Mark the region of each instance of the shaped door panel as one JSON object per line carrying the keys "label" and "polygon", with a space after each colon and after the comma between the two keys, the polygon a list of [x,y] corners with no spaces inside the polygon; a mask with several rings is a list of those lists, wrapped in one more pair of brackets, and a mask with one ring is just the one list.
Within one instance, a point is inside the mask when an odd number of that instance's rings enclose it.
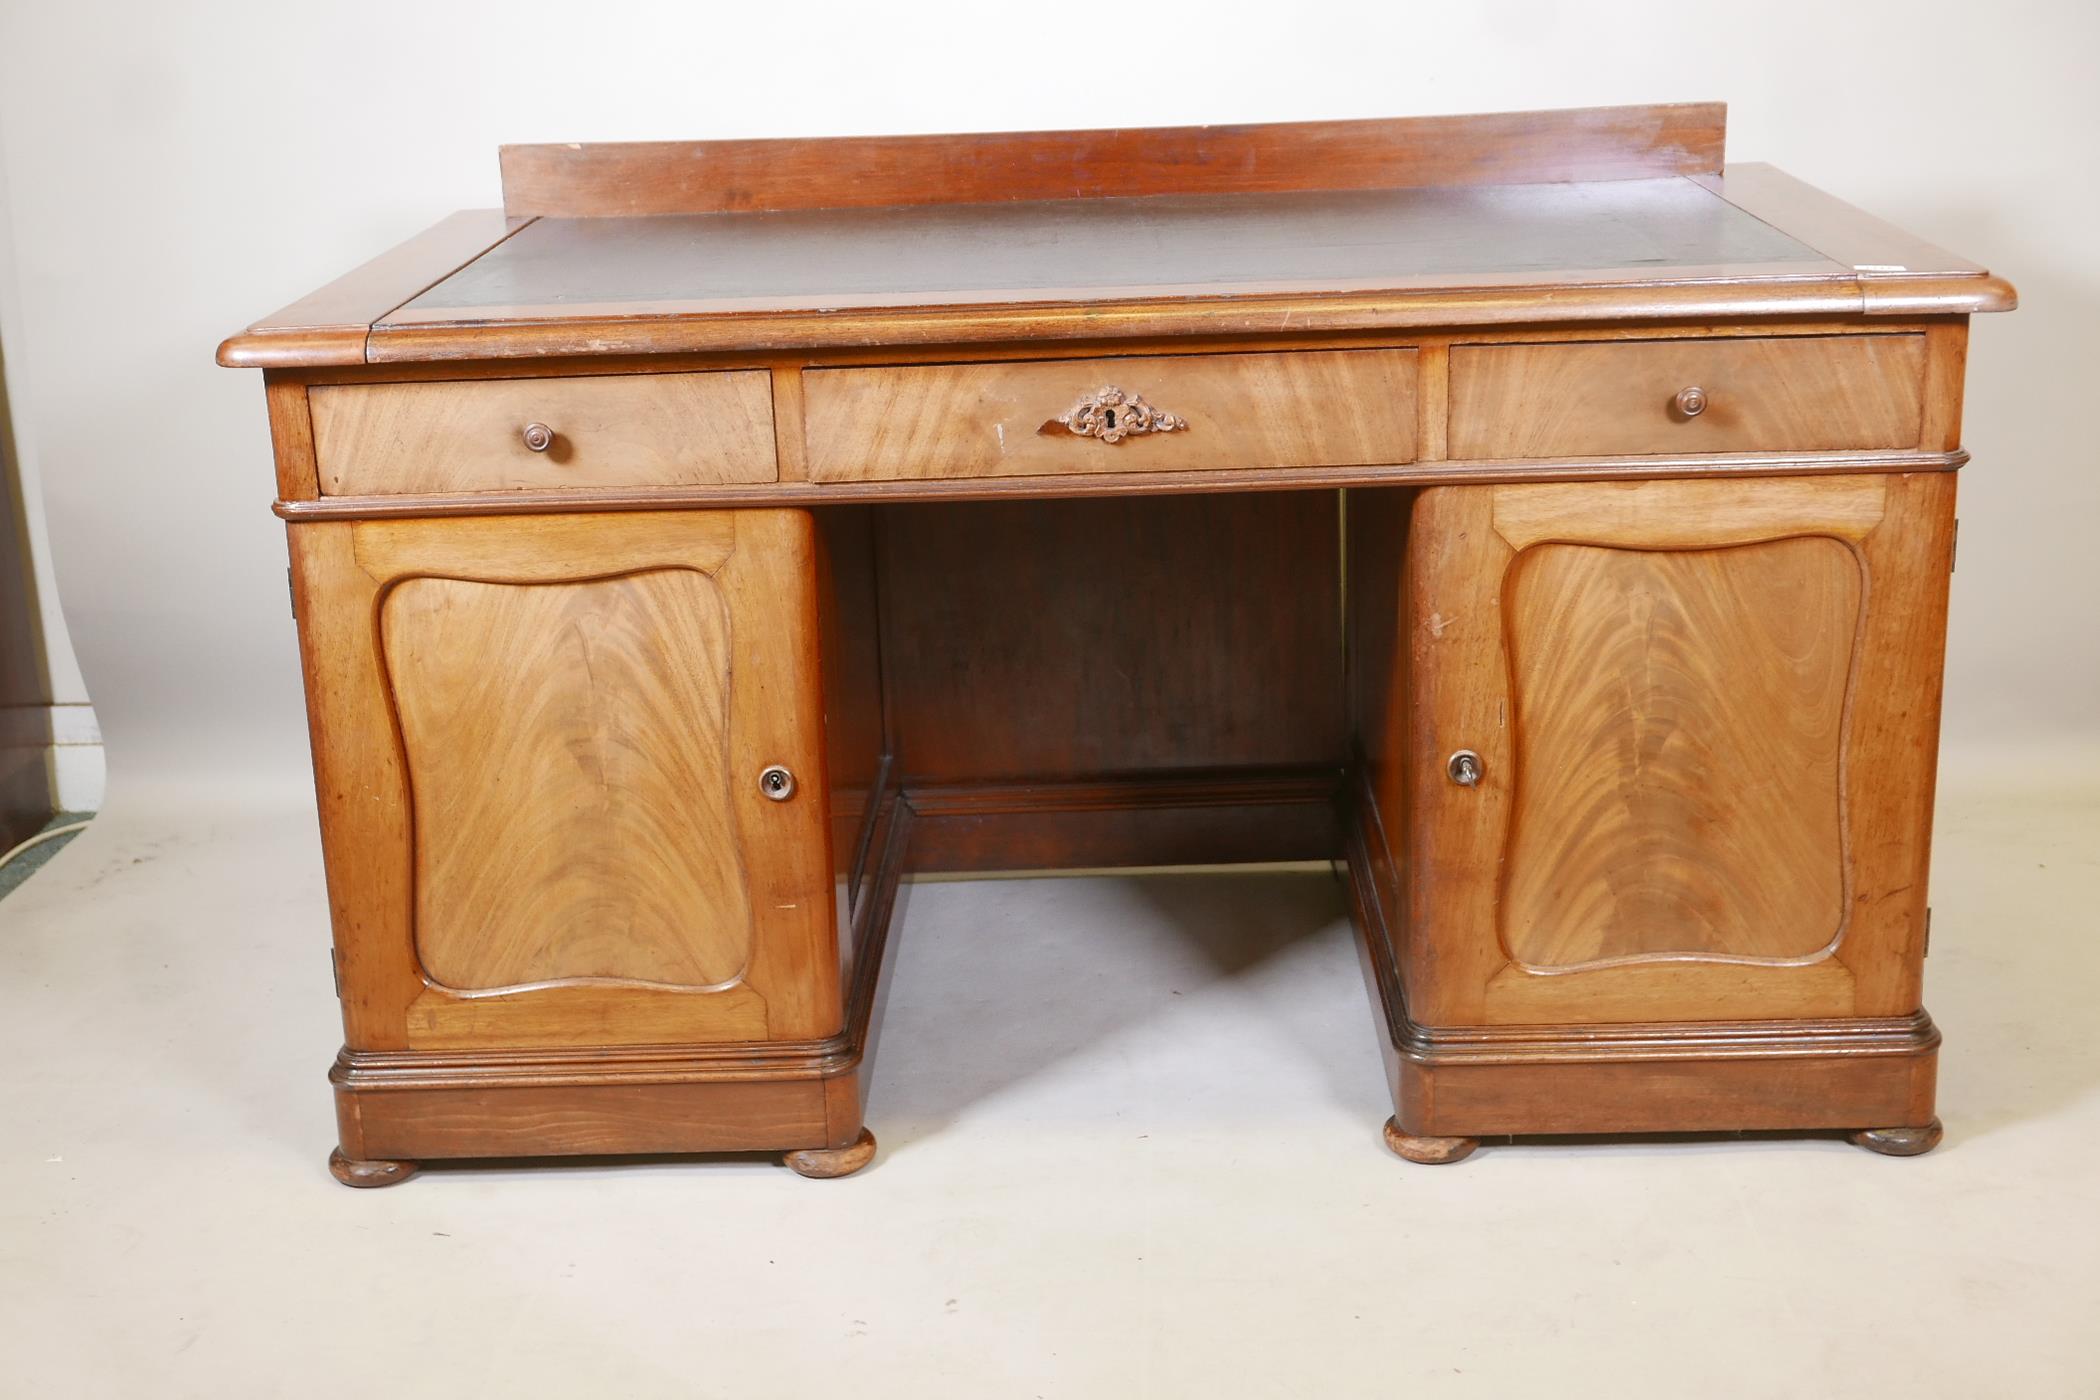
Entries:
{"label": "shaped door panel", "polygon": [[[1698,481],[1450,487],[1422,492],[1412,514],[1402,622],[1409,646],[1405,850],[1410,1015],[1428,1026],[1906,1015],[1917,1008],[1954,478],[1917,474],[1728,482]],[[1482,781],[1468,788],[1449,779],[1448,755],[1464,748],[1481,755]]]}
{"label": "shaped door panel", "polygon": [[[292,535],[346,1016],[355,1048],[668,1043],[822,1038],[840,1027],[815,615],[815,548],[810,518],[798,510],[301,523]],[[797,775],[795,795],[780,803],[761,792],[759,773],[775,763]]]}

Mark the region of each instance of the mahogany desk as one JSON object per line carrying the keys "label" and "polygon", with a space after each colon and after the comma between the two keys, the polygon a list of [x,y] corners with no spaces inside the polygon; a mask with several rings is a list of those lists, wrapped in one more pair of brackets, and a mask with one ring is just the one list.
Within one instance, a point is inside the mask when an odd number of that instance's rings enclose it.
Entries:
{"label": "mahogany desk", "polygon": [[306,681],[346,1045],[334,1069],[343,1182],[394,1183],[425,1158],[772,1149],[807,1176],[851,1173],[873,1155],[862,1107],[894,890],[908,871],[1343,859],[1396,1104],[1386,1139],[1413,1161],[1455,1161],[1483,1135],[1836,1127],[1889,1154],[1931,1147],[1938,1034],[1921,1006],[1928,847],[1968,315],[2014,305],[2007,283],[1762,165],[1723,166],[1723,108],[1690,105],[1461,118],[1043,134],[505,148],[503,211],[466,211],[224,343],[220,363],[263,369]]}

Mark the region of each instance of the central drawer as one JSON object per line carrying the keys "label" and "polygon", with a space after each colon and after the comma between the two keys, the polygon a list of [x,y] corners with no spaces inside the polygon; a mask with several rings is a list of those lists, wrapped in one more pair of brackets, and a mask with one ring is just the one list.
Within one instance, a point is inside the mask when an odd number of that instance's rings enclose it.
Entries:
{"label": "central drawer", "polygon": [[808,370],[804,375],[809,473],[813,480],[842,482],[1397,464],[1413,461],[1416,449],[1416,359],[1414,350],[1368,350],[1107,358]]}

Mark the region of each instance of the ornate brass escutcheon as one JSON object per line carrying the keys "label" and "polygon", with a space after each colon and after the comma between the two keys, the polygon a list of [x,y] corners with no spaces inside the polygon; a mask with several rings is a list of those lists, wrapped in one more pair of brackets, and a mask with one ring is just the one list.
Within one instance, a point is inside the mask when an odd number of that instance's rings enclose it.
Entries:
{"label": "ornate brass escutcheon", "polygon": [[1178,431],[1187,428],[1187,420],[1173,413],[1154,408],[1139,395],[1127,392],[1117,386],[1107,386],[1083,399],[1071,409],[1053,421],[1064,426],[1074,434],[1113,444],[1127,436]]}

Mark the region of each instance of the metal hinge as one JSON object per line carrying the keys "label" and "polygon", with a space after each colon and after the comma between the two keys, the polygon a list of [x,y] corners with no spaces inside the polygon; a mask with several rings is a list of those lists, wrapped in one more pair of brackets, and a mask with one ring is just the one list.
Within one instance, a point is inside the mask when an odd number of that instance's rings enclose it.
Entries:
{"label": "metal hinge", "polygon": [[1954,573],[1957,565],[1959,534],[1959,521],[1957,517],[1953,522],[1950,538],[1950,575]]}
{"label": "metal hinge", "polygon": [[339,949],[330,948],[331,973],[334,992],[339,1001],[342,997],[342,986]]}
{"label": "metal hinge", "polygon": [[1921,956],[1929,957],[1932,926],[1932,908],[1928,905],[1925,911],[1923,944]]}
{"label": "metal hinge", "polygon": [[291,613],[296,623],[298,617],[296,587],[294,580],[293,570],[288,566],[286,572],[289,607]]}

